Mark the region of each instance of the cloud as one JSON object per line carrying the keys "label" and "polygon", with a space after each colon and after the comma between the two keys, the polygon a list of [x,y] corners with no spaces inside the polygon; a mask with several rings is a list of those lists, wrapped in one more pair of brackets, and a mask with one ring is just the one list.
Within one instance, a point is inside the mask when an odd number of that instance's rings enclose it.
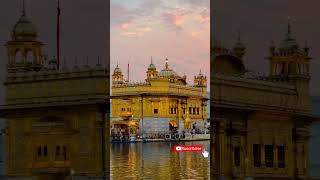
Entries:
{"label": "cloud", "polygon": [[113,3],[115,2],[111,1],[110,6],[110,20],[111,26],[116,26],[118,27],[125,23],[131,23],[129,22],[133,21],[134,17],[130,11],[130,10],[126,8],[123,4]]}
{"label": "cloud", "polygon": [[196,37],[200,36],[200,33],[201,35],[203,31],[193,31],[189,34],[193,37]]}
{"label": "cloud", "polygon": [[189,11],[183,8],[173,8],[167,12],[163,14],[163,19],[167,25],[175,30],[181,30],[183,29],[183,25],[186,20],[186,17],[189,13]]}
{"label": "cloud", "polygon": [[210,16],[206,15],[196,15],[194,18],[195,21],[201,23],[201,24],[210,23]]}
{"label": "cloud", "polygon": [[142,2],[137,6],[139,7],[132,7],[120,1],[111,0],[110,7],[110,16],[111,26],[114,27],[114,26],[118,27],[125,23],[129,23],[132,24],[142,18],[151,16],[155,12],[157,8],[162,6],[161,5],[162,1],[160,0],[141,0],[138,2]]}
{"label": "cloud", "polygon": [[127,23],[122,23],[120,26],[121,29],[126,30],[128,29],[129,25],[129,23],[125,22]]}
{"label": "cloud", "polygon": [[128,29],[128,27],[125,23],[122,28],[124,30],[121,34],[121,36],[126,37],[140,37],[144,35],[146,33],[152,31],[152,28],[148,26],[141,28],[136,29],[138,30],[132,31],[127,31]]}
{"label": "cloud", "polygon": [[145,27],[140,29],[141,32],[148,32],[152,31],[152,28],[148,26]]}
{"label": "cloud", "polygon": [[210,0],[180,0],[181,3],[186,4],[187,4],[192,7],[201,7],[210,8]]}
{"label": "cloud", "polygon": [[138,32],[134,32],[133,30],[133,32],[127,31],[126,32],[122,32],[121,35],[121,36],[126,37],[138,37],[142,36],[142,34]]}

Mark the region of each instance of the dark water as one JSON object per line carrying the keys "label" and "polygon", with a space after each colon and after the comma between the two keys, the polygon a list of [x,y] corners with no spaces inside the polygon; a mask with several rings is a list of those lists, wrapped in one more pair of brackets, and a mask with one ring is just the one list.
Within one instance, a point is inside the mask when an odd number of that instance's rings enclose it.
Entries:
{"label": "dark water", "polygon": [[145,143],[123,144],[111,144],[111,179],[169,179],[209,179],[209,164],[210,166],[209,157],[205,159],[200,152],[182,152],[178,153],[173,151],[173,145],[200,145],[205,147],[208,152],[209,150],[210,141],[195,141],[191,142],[155,142]]}

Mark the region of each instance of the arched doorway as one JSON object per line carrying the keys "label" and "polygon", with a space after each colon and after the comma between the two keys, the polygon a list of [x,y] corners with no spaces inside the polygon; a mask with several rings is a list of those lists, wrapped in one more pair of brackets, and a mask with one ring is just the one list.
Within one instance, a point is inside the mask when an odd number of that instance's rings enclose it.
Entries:
{"label": "arched doorway", "polygon": [[171,120],[169,123],[169,131],[175,133],[173,132],[177,132],[178,128],[178,125],[176,121],[175,120]]}

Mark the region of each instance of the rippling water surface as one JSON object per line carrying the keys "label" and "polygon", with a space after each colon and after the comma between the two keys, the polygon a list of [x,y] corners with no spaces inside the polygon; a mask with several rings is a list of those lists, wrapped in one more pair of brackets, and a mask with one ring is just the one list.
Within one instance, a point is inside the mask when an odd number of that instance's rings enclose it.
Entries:
{"label": "rippling water surface", "polygon": [[210,166],[209,158],[204,158],[200,152],[182,152],[178,153],[173,151],[173,145],[201,145],[205,147],[207,151],[210,151],[210,141],[194,141],[192,142],[153,142],[143,143],[121,144],[111,144],[111,178],[114,179],[182,179],[209,179],[209,164]]}

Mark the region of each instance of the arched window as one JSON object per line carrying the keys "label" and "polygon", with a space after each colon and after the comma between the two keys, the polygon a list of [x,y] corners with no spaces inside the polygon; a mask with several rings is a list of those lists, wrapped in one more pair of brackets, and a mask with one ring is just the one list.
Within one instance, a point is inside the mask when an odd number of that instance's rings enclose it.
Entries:
{"label": "arched window", "polygon": [[60,154],[60,146],[56,146],[56,156],[60,156],[61,152]]}
{"label": "arched window", "polygon": [[42,155],[42,150],[41,146],[38,146],[37,149],[37,155],[40,156]]}
{"label": "arched window", "polygon": [[20,50],[16,52],[15,61],[17,63],[24,63],[25,59],[25,57],[24,57],[22,52]]}
{"label": "arched window", "polygon": [[43,154],[44,156],[48,156],[48,151],[47,146],[44,146],[44,150]]}
{"label": "arched window", "polygon": [[64,160],[67,160],[67,151],[66,146],[63,146],[63,154]]}
{"label": "arched window", "polygon": [[26,62],[28,63],[32,63],[34,59],[33,52],[29,50],[29,51],[26,52]]}
{"label": "arched window", "polygon": [[285,62],[282,62],[281,70],[280,74],[284,75],[285,74],[285,70],[286,66]]}

